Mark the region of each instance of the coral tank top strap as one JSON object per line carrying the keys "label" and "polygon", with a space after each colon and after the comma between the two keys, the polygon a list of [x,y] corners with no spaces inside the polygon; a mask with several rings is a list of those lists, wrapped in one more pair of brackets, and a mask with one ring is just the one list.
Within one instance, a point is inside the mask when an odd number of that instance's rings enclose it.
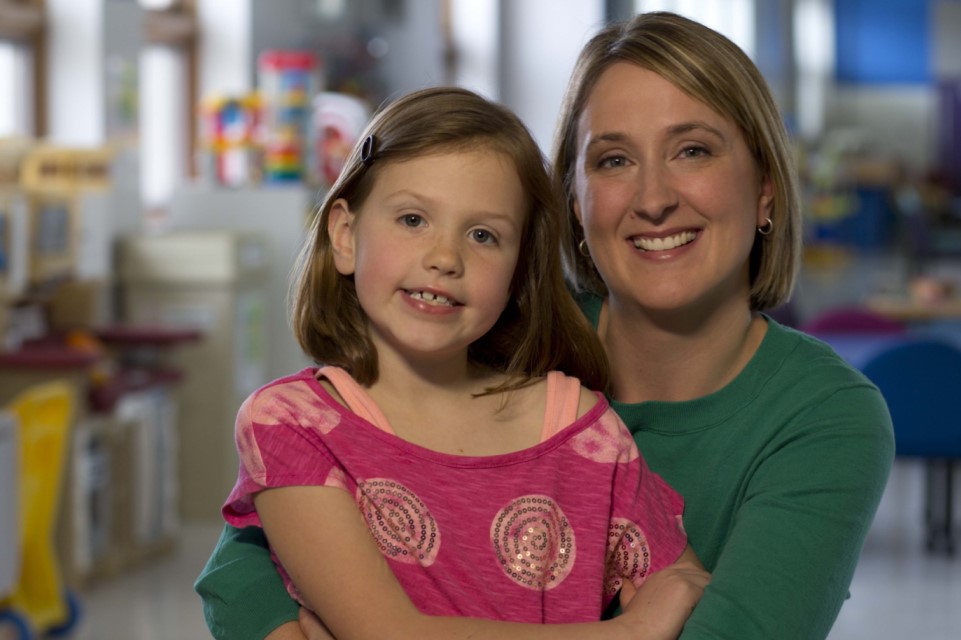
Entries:
{"label": "coral tank top strap", "polygon": [[542,443],[575,421],[577,417],[581,385],[578,379],[567,376],[559,371],[550,371],[547,376],[547,394],[545,415],[541,439]]}
{"label": "coral tank top strap", "polygon": [[326,377],[343,399],[348,408],[359,417],[378,427],[383,431],[394,435],[393,430],[382,411],[367,391],[360,385],[344,370],[338,367],[330,366],[323,366],[317,373],[318,377]]}

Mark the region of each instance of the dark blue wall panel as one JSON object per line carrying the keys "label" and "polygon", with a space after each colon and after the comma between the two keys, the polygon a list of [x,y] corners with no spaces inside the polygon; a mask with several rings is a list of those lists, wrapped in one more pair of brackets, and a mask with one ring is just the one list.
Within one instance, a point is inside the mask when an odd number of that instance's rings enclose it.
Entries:
{"label": "dark blue wall panel", "polygon": [[835,0],[836,54],[836,78],[839,83],[864,84],[926,84],[932,82],[930,44],[930,3],[925,0]]}

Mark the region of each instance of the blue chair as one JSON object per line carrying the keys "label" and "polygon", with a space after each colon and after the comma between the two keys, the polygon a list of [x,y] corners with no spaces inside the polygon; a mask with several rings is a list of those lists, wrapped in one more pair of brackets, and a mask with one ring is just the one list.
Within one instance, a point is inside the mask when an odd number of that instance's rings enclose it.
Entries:
{"label": "blue chair", "polygon": [[953,478],[956,465],[961,455],[961,349],[950,343],[928,338],[919,338],[902,341],[882,350],[861,366],[863,373],[878,386],[888,405],[894,426],[897,456],[925,459],[927,479],[925,507],[926,546],[931,552],[941,545],[949,555],[953,554],[955,543],[953,520]]}

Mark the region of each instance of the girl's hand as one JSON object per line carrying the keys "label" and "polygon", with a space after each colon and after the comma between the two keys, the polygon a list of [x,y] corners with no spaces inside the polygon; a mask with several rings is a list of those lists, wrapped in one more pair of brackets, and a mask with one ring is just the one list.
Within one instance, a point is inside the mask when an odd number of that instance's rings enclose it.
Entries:
{"label": "girl's hand", "polygon": [[305,607],[301,607],[299,613],[299,621],[301,629],[308,640],[335,640],[333,635],[329,631],[318,616]]}
{"label": "girl's hand", "polygon": [[691,561],[682,557],[678,562],[649,576],[638,590],[629,582],[625,582],[620,595],[623,613],[618,619],[627,624],[632,637],[648,639],[676,639],[710,581],[710,574],[695,560]]}

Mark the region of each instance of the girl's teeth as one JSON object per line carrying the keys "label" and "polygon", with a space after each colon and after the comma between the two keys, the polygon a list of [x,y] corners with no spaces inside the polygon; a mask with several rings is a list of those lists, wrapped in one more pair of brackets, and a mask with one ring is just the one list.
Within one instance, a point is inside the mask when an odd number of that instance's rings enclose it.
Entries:
{"label": "girl's teeth", "polygon": [[411,297],[431,304],[440,305],[453,306],[453,302],[449,298],[428,292],[417,291],[409,293]]}
{"label": "girl's teeth", "polygon": [[635,247],[644,251],[660,251],[672,249],[689,243],[695,239],[696,233],[692,231],[688,231],[663,238],[645,238],[641,237],[635,238],[634,243]]}

